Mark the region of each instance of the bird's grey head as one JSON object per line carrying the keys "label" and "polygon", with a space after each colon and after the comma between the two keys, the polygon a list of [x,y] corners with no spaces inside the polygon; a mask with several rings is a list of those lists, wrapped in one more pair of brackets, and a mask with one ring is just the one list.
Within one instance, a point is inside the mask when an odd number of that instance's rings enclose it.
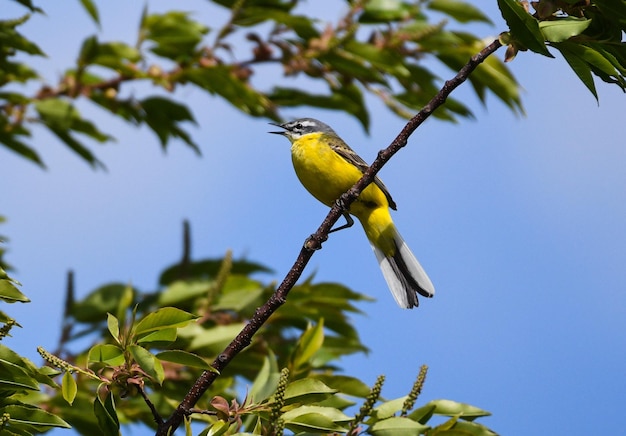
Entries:
{"label": "bird's grey head", "polygon": [[287,137],[292,141],[294,141],[307,134],[316,133],[325,133],[337,135],[331,127],[320,121],[312,118],[302,118],[281,124],[269,123],[271,124],[285,129],[284,131],[272,132],[269,133],[280,134]]}

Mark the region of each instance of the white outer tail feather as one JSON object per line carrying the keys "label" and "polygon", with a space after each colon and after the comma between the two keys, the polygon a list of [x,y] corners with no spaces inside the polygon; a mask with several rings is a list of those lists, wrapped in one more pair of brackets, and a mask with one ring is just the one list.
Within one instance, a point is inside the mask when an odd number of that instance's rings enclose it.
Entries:
{"label": "white outer tail feather", "polygon": [[[392,294],[398,305],[402,308],[410,308],[418,306],[417,291],[409,286],[406,278],[402,277],[402,273],[399,270],[393,257],[388,257],[378,248],[371,244],[373,250],[375,254],[384,277]],[[401,258],[413,281],[417,283],[421,289],[431,297],[434,295],[435,291],[434,287],[430,279],[401,236],[396,230],[394,237],[395,243],[398,251],[397,254]]]}

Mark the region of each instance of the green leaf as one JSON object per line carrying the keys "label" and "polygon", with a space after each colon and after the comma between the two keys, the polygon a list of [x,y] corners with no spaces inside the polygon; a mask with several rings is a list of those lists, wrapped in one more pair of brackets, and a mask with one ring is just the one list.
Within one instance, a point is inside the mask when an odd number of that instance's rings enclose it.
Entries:
{"label": "green leaf", "polygon": [[268,349],[268,355],[264,357],[262,366],[248,392],[248,397],[252,403],[259,403],[266,399],[274,392],[275,392],[280,378],[280,371],[277,362],[276,357],[272,351]]}
{"label": "green leaf", "polygon": [[98,25],[100,25],[99,15],[98,10],[95,4],[92,0],[80,0],[81,3],[83,7],[88,14],[94,22]]}
{"label": "green leaf", "polygon": [[274,107],[269,99],[263,94],[257,91],[251,86],[236,75],[233,67],[222,65],[203,68],[190,68],[185,70],[181,76],[181,80],[186,80],[210,92],[210,93],[219,95],[231,104],[245,113],[257,117],[261,116],[276,117],[274,113]]}
{"label": "green leaf", "polygon": [[200,151],[199,146],[193,142],[190,135],[180,127],[181,123],[186,122],[197,124],[188,107],[163,97],[150,97],[138,102],[144,114],[140,121],[145,122],[155,133],[158,137],[164,150],[171,138],[178,138],[194,149],[199,155]]}
{"label": "green leaf", "polygon": [[577,55],[574,51],[570,51],[565,43],[555,44],[552,45],[560,51],[566,61],[578,77],[592,94],[598,102],[598,96],[590,67],[587,62]]}
{"label": "green leaf", "polygon": [[32,148],[20,140],[16,139],[17,135],[10,132],[6,134],[6,130],[11,129],[5,123],[4,126],[1,119],[0,122],[0,144],[1,144],[19,155],[43,168],[46,168],[38,153]]}
{"label": "green leaf", "polygon": [[160,330],[154,331],[143,336],[137,339],[137,344],[149,344],[152,346],[166,346],[170,344],[176,340],[177,336],[177,328],[167,328]]}
{"label": "green leaf", "polygon": [[73,130],[85,134],[98,141],[103,142],[111,139],[111,137],[99,131],[90,121],[83,119],[77,109],[69,101],[59,98],[50,98],[37,101],[34,105],[43,123],[63,142],[83,159],[95,167],[99,166],[103,168],[103,164],[84,146],[69,133]]}
{"label": "green leaf", "polygon": [[22,404],[13,404],[0,407],[0,415],[6,414],[10,415],[10,422],[13,424],[22,424],[35,427],[37,428],[37,432],[45,431],[44,427],[72,428],[69,424],[59,417],[53,414],[33,406]]}
{"label": "green leaf", "polygon": [[331,407],[311,406],[301,406],[283,413],[281,417],[287,427],[296,432],[300,431],[315,432],[344,432],[348,430],[339,423],[348,423],[352,419],[339,410]]}
{"label": "green leaf", "polygon": [[125,284],[107,284],[96,289],[81,301],[77,302],[72,306],[71,311],[72,316],[78,321],[87,323],[96,322],[100,322],[108,316],[107,314],[116,312],[121,300],[125,298],[127,285]]}
{"label": "green leaf", "polygon": [[300,37],[306,40],[309,40],[319,36],[319,31],[314,27],[315,20],[306,16],[294,14],[282,7],[255,6],[246,4],[246,7],[240,9],[239,13],[235,14],[233,24],[240,26],[253,26],[263,22],[272,21],[283,25],[292,30]]}
{"label": "green leaf", "polygon": [[423,433],[431,427],[419,423],[405,417],[393,417],[376,422],[368,428],[368,433],[375,436],[413,436]]}
{"label": "green leaf", "polygon": [[90,349],[88,355],[88,362],[96,362],[103,363],[109,366],[119,366],[125,363],[124,353],[122,349],[115,345],[111,344],[97,344]]}
{"label": "green leaf", "polygon": [[68,371],[66,371],[63,376],[61,386],[62,395],[64,400],[68,402],[71,406],[77,394],[77,384],[71,373]]}
{"label": "green leaf", "polygon": [[128,348],[133,357],[143,371],[147,374],[159,384],[162,384],[164,377],[164,369],[159,359],[143,347],[136,345],[130,345]]}
{"label": "green leaf", "polygon": [[[30,20],[30,14],[27,14],[17,19],[9,20],[0,20],[0,32],[3,48],[5,50],[10,49],[27,53],[31,55],[45,56],[45,53],[34,43],[26,38],[14,29]],[[4,51],[2,57],[6,56]]]}
{"label": "green leaf", "polygon": [[[214,278],[219,272],[223,262],[222,258],[217,259],[207,259],[188,263],[184,265],[176,264],[167,268],[161,275],[159,279],[159,284],[164,285],[168,285],[178,280],[196,278],[203,279]],[[234,275],[250,275],[254,273],[269,273],[273,272],[271,269],[261,264],[244,260],[233,260],[230,272]]]}
{"label": "green leaf", "polygon": [[171,362],[190,367],[197,368],[212,372],[220,373],[201,357],[195,354],[186,351],[178,350],[168,350],[156,354],[156,357],[161,360]]}
{"label": "green leaf", "polygon": [[334,90],[331,95],[325,95],[313,94],[293,88],[275,87],[270,95],[270,99],[276,104],[282,106],[303,106],[301,105],[344,111],[354,116],[359,120],[366,131],[369,129],[369,117],[364,102],[362,93],[356,85],[353,84]]}
{"label": "green leaf", "polygon": [[372,66],[395,76],[405,78],[410,77],[410,72],[404,64],[402,55],[397,52],[389,50],[381,50],[372,44],[362,43],[355,40],[350,40],[344,44],[344,49],[348,52],[363,59]]}
{"label": "green leaf", "polygon": [[4,300],[5,302],[12,303],[19,302],[26,303],[31,301],[14,285],[15,281],[7,279],[0,279],[0,300]]}
{"label": "green leaf", "polygon": [[354,377],[341,375],[319,374],[314,376],[331,388],[335,389],[344,394],[356,397],[365,398],[370,394],[370,387],[360,380]]}
{"label": "green leaf", "polygon": [[213,310],[233,310],[239,312],[247,308],[253,309],[259,306],[265,289],[259,281],[251,279],[247,277],[238,275],[230,275],[227,279],[217,299],[213,305]]}
{"label": "green leaf", "polygon": [[39,384],[33,376],[27,372],[26,368],[24,368],[15,363],[0,358],[0,392],[7,391],[13,391],[22,389],[35,390],[35,391],[39,390]]}
{"label": "green leaf", "polygon": [[192,324],[178,332],[180,336],[190,339],[188,350],[203,350],[202,354],[216,353],[220,351],[233,340],[240,331],[245,327],[245,323],[235,323],[227,325],[220,325],[206,329],[196,324]]}
{"label": "green leaf", "polygon": [[[338,391],[329,387],[319,380],[311,378],[306,378],[304,379],[300,379],[290,383],[286,388],[284,394],[284,400],[286,405],[295,404],[307,404],[322,401],[334,395]],[[268,403],[274,402],[274,395],[268,399]]]}
{"label": "green leaf", "polygon": [[512,37],[524,47],[529,49],[534,52],[544,55],[548,57],[553,57],[549,52],[545,45],[544,38],[539,28],[537,20],[531,16],[517,0],[498,0],[498,5],[502,15],[510,29]]}
{"label": "green leaf", "polygon": [[439,427],[436,427],[430,431],[433,434],[444,436],[497,436],[497,434],[485,426],[481,424],[473,422],[455,420],[449,430],[439,431]]}
{"label": "green leaf", "polygon": [[567,17],[549,21],[539,21],[539,27],[545,39],[546,40],[552,42],[562,42],[574,36],[580,35],[588,28],[591,23],[591,20],[583,18]]}
{"label": "green leaf", "polygon": [[120,423],[116,412],[115,405],[112,393],[109,391],[103,403],[97,394],[94,403],[94,413],[97,419],[100,429],[104,435],[111,436],[120,435]]}
{"label": "green leaf", "polygon": [[434,405],[435,407],[434,414],[449,416],[458,416],[463,419],[468,420],[472,420],[478,417],[490,416],[492,413],[471,405],[450,400],[441,399],[439,400],[430,401],[427,405]]}
{"label": "green leaf", "polygon": [[186,301],[193,300],[201,296],[207,295],[207,294],[213,283],[209,281],[196,281],[180,280],[178,281],[174,281],[161,292],[158,297],[158,303],[163,306],[176,305]]}
{"label": "green leaf", "polygon": [[372,0],[365,2],[363,12],[359,18],[359,22],[364,23],[383,23],[391,21],[401,21],[417,15],[419,12],[418,6],[409,4],[398,0]]}
{"label": "green leaf", "polygon": [[134,332],[136,335],[140,335],[159,330],[184,327],[198,317],[182,310],[172,307],[163,307],[149,314],[135,325]]}
{"label": "green leaf", "polygon": [[310,326],[304,331],[299,340],[292,356],[292,360],[294,368],[297,369],[301,367],[306,366],[315,353],[319,351],[324,341],[324,326],[323,319],[322,319],[314,326]]}
{"label": "green leaf", "polygon": [[112,336],[118,343],[119,344],[121,344],[120,337],[119,322],[117,318],[113,315],[109,313],[107,313],[107,325],[108,329]]}
{"label": "green leaf", "polygon": [[383,420],[392,417],[396,413],[402,410],[402,408],[408,396],[404,396],[392,400],[386,401],[373,409],[371,416],[376,420]]}
{"label": "green leaf", "polygon": [[151,47],[151,51],[157,55],[171,59],[177,62],[189,60],[194,54],[195,49],[209,30],[207,27],[197,21],[192,20],[189,13],[178,11],[172,11],[162,14],[154,14],[148,15],[141,21],[141,31],[144,40],[152,41],[155,44]]}
{"label": "green leaf", "polygon": [[461,23],[465,23],[475,21],[493,24],[491,20],[487,16],[482,13],[482,11],[470,3],[457,0],[433,0],[427,3],[427,7],[430,9],[442,12],[448,15]]}

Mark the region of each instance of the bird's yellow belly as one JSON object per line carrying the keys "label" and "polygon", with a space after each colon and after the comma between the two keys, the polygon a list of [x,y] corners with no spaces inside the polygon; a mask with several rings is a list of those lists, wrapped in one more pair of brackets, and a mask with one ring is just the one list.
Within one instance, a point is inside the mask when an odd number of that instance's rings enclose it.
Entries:
{"label": "bird's yellow belly", "polygon": [[[317,199],[328,206],[332,206],[337,199],[357,182],[361,178],[362,174],[360,170],[351,164],[325,144],[320,144],[319,135],[308,135],[292,144],[291,153],[295,171],[300,181],[307,190]],[[381,207],[387,209],[388,205],[385,195],[376,185],[370,184],[361,194],[357,200],[350,206],[350,212],[359,218],[363,217],[368,214],[374,209]]]}

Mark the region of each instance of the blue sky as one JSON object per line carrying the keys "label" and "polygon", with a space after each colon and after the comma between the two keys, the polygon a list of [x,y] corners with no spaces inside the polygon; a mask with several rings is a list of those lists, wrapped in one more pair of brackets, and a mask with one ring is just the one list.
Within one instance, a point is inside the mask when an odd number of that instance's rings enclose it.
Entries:
{"label": "blue sky", "polygon": [[[379,373],[388,376],[383,395],[389,399],[406,394],[421,363],[431,367],[421,401],[442,397],[470,403],[494,413],[482,422],[501,434],[611,434],[621,429],[626,387],[624,368],[626,361],[626,149],[623,137],[623,95],[618,88],[599,83],[600,106],[562,60],[522,52],[510,66],[522,86],[526,117],[517,117],[491,97],[484,109],[465,85],[454,95],[472,106],[477,119],[453,124],[430,120],[413,135],[408,145],[379,173],[399,205],[393,219],[437,287],[437,295],[414,310],[400,310],[390,295],[364,235],[357,226],[335,234],[313,258],[304,275],[315,274],[317,280],[341,282],[378,300],[361,306],[366,315],[354,319],[370,354],[343,359],[345,370],[371,384]],[[46,172],[1,149],[3,214],[9,219],[0,232],[10,238],[7,260],[18,268],[14,274],[33,303],[5,308],[25,327],[6,343],[37,362],[36,346],[53,349],[57,343],[66,271],[73,268],[79,296],[109,281],[131,282],[145,291],[155,288],[158,271],[180,258],[182,219],[191,220],[195,258],[218,257],[231,248],[236,257],[262,262],[276,271],[265,280],[281,280],[292,264],[305,237],[315,230],[328,211],[300,186],[291,167],[288,140],[268,134],[267,120],[247,118],[219,100],[187,87],[176,95],[192,106],[199,126],[190,128],[204,155],[200,158],[182,144],[172,144],[166,154],[161,151],[155,137],[145,130],[125,127],[86,105],[80,108],[86,116],[97,117],[100,130],[116,132],[117,144],[95,147],[109,171],[93,171],[44,132],[36,131],[37,147],[49,167]],[[47,16],[36,16],[22,30],[50,56],[36,62],[39,69],[52,84],[76,56],[81,37],[97,32],[78,5],[43,3]],[[371,99],[372,127],[368,137],[351,117],[332,112],[301,108],[283,111],[285,118],[312,116],[327,122],[368,162],[393,139],[404,123]],[[143,3],[101,2],[103,30],[99,38],[132,41]],[[505,29],[494,2],[484,6],[496,26],[473,28],[481,36],[490,37]],[[190,1],[183,6],[210,24],[216,13],[206,2]],[[332,20],[342,2],[326,2],[323,18]],[[17,15],[22,10],[10,7],[0,12],[0,19]],[[165,10],[168,1],[149,1],[150,10]],[[267,85],[280,77],[257,77]]]}

